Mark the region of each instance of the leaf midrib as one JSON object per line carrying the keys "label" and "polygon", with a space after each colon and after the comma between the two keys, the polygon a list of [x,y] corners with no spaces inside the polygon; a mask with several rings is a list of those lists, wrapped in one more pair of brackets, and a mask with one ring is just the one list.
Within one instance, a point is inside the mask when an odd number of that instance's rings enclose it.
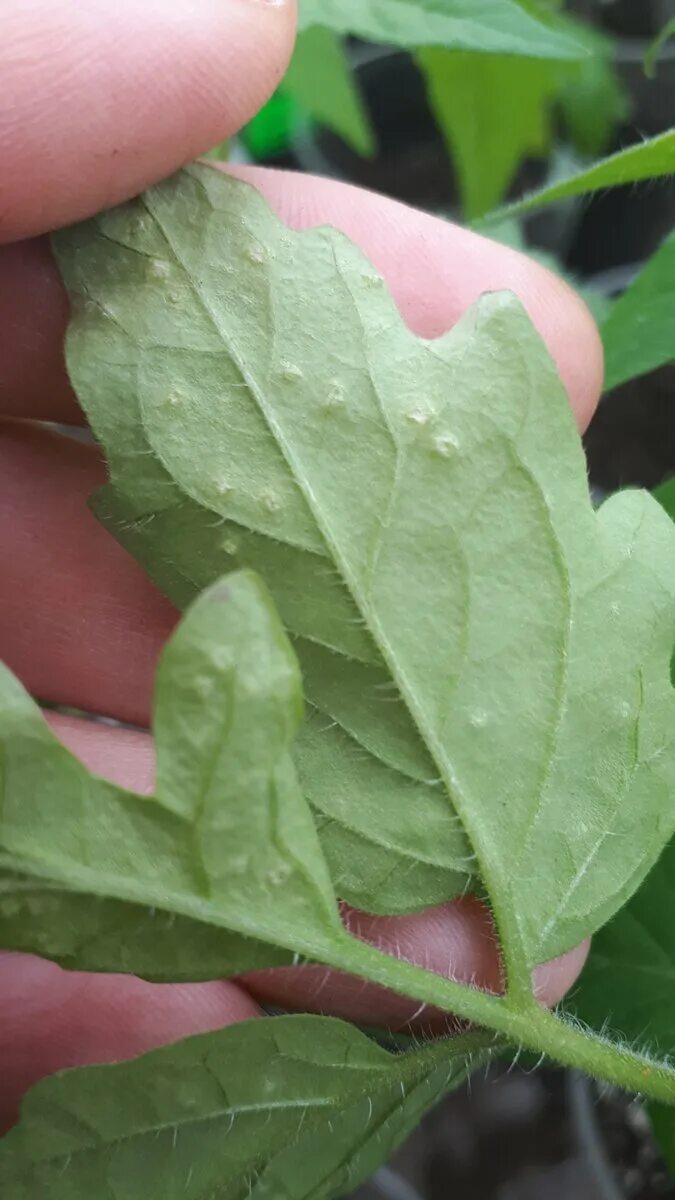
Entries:
{"label": "leaf midrib", "polygon": [[[83,1155],[124,1144],[153,1135],[158,1136],[164,1132],[226,1119],[230,1117],[235,1121],[237,1116],[299,1108],[330,1108],[343,1105],[344,1097],[328,1097],[319,1099],[275,1102],[271,1101],[248,1105],[231,1106],[194,1116],[182,1116],[178,1119],[152,1123],[112,1137],[103,1136],[100,1140],[79,1146],[73,1151],[31,1159],[31,1165],[57,1165],[63,1162],[71,1161],[79,1155]],[[361,1070],[364,1068],[351,1068],[349,1063],[340,1065],[345,1069]],[[370,1067],[366,1070],[386,1071],[387,1067],[379,1068]]]}
{"label": "leaf midrib", "polygon": [[[525,972],[529,973],[518,915],[504,882],[492,869],[483,852],[483,839],[475,831],[470,812],[477,807],[468,803],[453,766],[440,741],[429,727],[424,708],[416,699],[415,690],[401,665],[375,611],[355,580],[336,545],[312,486],[257,384],[226,335],[218,316],[158,213],[150,207],[150,195],[141,197],[151,219],[155,222],[178,266],[182,270],[195,298],[234,362],[305,499],[336,567],[398,687],[407,709],[445,784],[450,801],[458,813],[477,856],[480,872],[492,901],[499,910],[496,914],[505,953],[511,961],[513,974],[519,977],[521,991],[525,986]],[[557,556],[565,568],[564,558],[539,481],[512,446],[521,468],[534,485],[548,514],[549,525]],[[567,666],[563,658],[558,709],[564,701]],[[397,449],[397,462],[400,448],[394,438]],[[196,178],[200,187],[205,186]]]}
{"label": "leaf midrib", "polygon": [[[414,692],[409,682],[396,663],[396,658],[375,614],[366,600],[359,602],[360,590],[347,569],[329,531],[325,530],[322,511],[310,482],[302,470],[258,387],[226,336],[217,317],[185,260],[174,243],[159,215],[148,207],[149,215],[156,223],[178,265],[185,274],[193,293],[236,365],[262,415],[294,478],[303,491],[314,518],[330,552],[329,557],[338,569],[344,583],[373,636],[375,642],[396,682],[424,742],[429,747],[435,743],[435,738],[425,730],[425,723],[414,718],[413,713],[416,707],[410,698]],[[444,760],[442,748],[437,746],[431,754],[442,775],[441,764]],[[141,198],[147,207],[149,198],[145,195]],[[453,780],[453,786],[459,790],[458,781]]]}

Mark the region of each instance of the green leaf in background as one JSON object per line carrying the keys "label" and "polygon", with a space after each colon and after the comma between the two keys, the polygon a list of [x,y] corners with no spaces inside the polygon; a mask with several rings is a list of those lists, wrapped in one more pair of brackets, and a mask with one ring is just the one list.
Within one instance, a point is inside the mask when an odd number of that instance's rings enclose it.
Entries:
{"label": "green leaf in background", "polygon": [[[54,939],[57,958],[82,967],[81,944],[88,964],[120,969],[115,959],[127,930],[131,938],[121,960],[130,967],[149,965],[152,977],[167,975],[167,955],[172,937],[191,936],[188,922],[158,924],[157,958],[148,924],[152,915],[127,905],[158,909],[214,927],[211,938],[201,931],[204,960],[197,974],[210,973],[219,955],[221,975],[261,964],[261,949],[236,938],[218,936],[218,927],[290,949],[324,952],[343,931],[310,813],[300,793],[288,752],[302,712],[298,667],[262,585],[244,572],[212,587],[194,605],[166,647],[158,668],[155,704],[156,792],[153,798],[132,794],[92,775],[53,736],[35,704],[6,669],[0,668],[0,762],[2,766],[0,932],[1,945],[27,944],[38,917],[37,946]],[[75,932],[76,904],[63,890],[126,904],[86,905],[82,923]],[[73,918],[65,930],[60,927],[64,915]],[[184,974],[178,950],[176,972]],[[198,942],[187,953],[192,963]]]}
{"label": "green leaf in background", "polygon": [[369,117],[340,40],[330,29],[314,25],[299,34],[293,56],[283,82],[282,87],[312,119],[335,132],[358,153],[364,156],[373,155],[375,148],[375,140]]}
{"label": "green leaf in background", "polygon": [[661,485],[654,491],[654,495],[665,510],[675,522],[675,477]]}
{"label": "green leaf in background", "polygon": [[653,1129],[659,1143],[663,1156],[672,1175],[675,1179],[675,1112],[668,1106],[652,1103],[647,1106]]}
{"label": "green leaf in background", "polygon": [[554,202],[624,184],[628,184],[675,174],[675,129],[671,129],[639,144],[630,146],[573,175],[567,179],[548,186],[506,206],[483,219],[481,226],[489,230],[491,224],[535,210]]}
{"label": "green leaf in background", "polygon": [[[334,230],[293,233],[280,224],[255,192],[207,167],[195,167],[146,194],[144,198],[56,237],[56,249],[76,313],[67,348],[70,374],[111,463],[112,527],[124,536],[131,521],[146,535],[152,571],[202,580],[226,552],[262,570],[292,633],[304,639],[301,653],[310,703],[328,717],[312,769],[299,767],[305,791],[316,807],[334,787],[344,735],[362,750],[348,765],[368,797],[372,764],[419,783],[419,834],[413,851],[426,850],[425,795],[444,803],[453,854],[474,855],[502,934],[509,975],[528,993],[530,965],[560,952],[603,923],[635,890],[673,831],[675,703],[667,671],[675,617],[675,530],[650,496],[619,494],[594,513],[589,500],[583,454],[564,391],[542,342],[513,297],[485,297],[449,334],[430,343],[407,331],[381,281],[360,253]],[[203,509],[202,542],[181,532],[186,507]],[[353,658],[371,686],[355,687]]]}
{"label": "green leaf in background", "polygon": [[[647,1046],[654,1055],[672,1058],[675,1053],[675,927],[672,917],[675,910],[675,843],[674,839],[630,902],[594,939],[587,965],[574,991],[573,1004],[576,1015],[593,1028],[604,1028],[633,1046]],[[652,1102],[648,1108],[654,1131],[670,1169],[675,1172],[675,1112],[672,1107]],[[647,1065],[644,1069],[647,1080],[649,1069]]]}
{"label": "green leaf in background", "polygon": [[499,203],[507,190],[522,160],[528,155],[545,157],[550,141],[550,102],[558,87],[558,80],[549,63],[541,60],[429,48],[418,51],[416,60],[425,77],[431,108],[448,147],[457,175],[465,220],[474,220]]}
{"label": "green leaf in background", "polygon": [[[574,1007],[577,1014],[594,1028],[606,1027],[632,1045],[647,1046],[654,1055],[672,1058],[675,1053],[675,927],[672,917],[675,910],[675,844],[673,840],[632,901],[595,938],[585,970],[574,994]],[[675,1112],[672,1107],[652,1102],[648,1108],[654,1131],[670,1169],[675,1171]]]}
{"label": "green leaf in background", "polygon": [[664,25],[664,26],[652,43],[649,48],[644,61],[645,72],[650,79],[655,77],[661,52],[669,40],[675,36],[675,16]]}
{"label": "green leaf in background", "polygon": [[608,389],[653,370],[675,358],[675,230],[661,245],[626,292],[616,301],[601,329],[605,353],[606,370],[605,381]]}
{"label": "green leaf in background", "polygon": [[303,30],[318,25],[327,27],[337,34],[351,34],[379,43],[404,47],[434,46],[557,59],[576,59],[584,57],[585,49],[567,35],[535,19],[513,0],[300,0],[299,27]]}
{"label": "green leaf in background", "polygon": [[602,324],[609,314],[613,302],[605,293],[582,281],[563,267],[554,254],[531,246],[527,243],[521,223],[516,218],[508,218],[501,222],[490,227],[491,238],[511,247],[526,255],[547,268],[551,272],[557,275],[581,296],[598,325]]}
{"label": "green leaf in background", "polygon": [[581,22],[565,18],[563,27],[588,51],[587,57],[575,63],[558,64],[556,68],[559,81],[558,101],[567,135],[579,153],[591,157],[601,155],[609,148],[618,125],[627,117],[630,109],[630,100],[618,76],[614,63],[614,46],[610,39]]}
{"label": "green leaf in background", "polygon": [[391,1152],[418,1120],[422,1112],[466,1077],[467,1063],[483,1054],[486,1039],[476,1036],[435,1043],[419,1051],[392,1055],[350,1026],[330,1018],[295,1016],[255,1020],[169,1045],[127,1063],[64,1072],[41,1081],[24,1099],[20,1123],[0,1144],[0,1172],[3,1200],[85,1200],[112,1195],[129,1200],[237,1200],[245,1194],[255,1200],[320,1200],[356,1186]]}
{"label": "green leaf in background", "polygon": [[531,15],[539,19],[548,18],[558,13],[565,3],[565,0],[517,0],[519,6]]}

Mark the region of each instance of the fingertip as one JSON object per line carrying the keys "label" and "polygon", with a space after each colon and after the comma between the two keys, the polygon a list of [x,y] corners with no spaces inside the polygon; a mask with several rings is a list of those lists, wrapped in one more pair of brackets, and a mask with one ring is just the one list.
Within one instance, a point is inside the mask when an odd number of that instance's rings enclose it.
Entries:
{"label": "fingertip", "polygon": [[559,1003],[574,984],[581,973],[589,953],[591,944],[590,938],[585,940],[562,955],[538,966],[533,973],[533,993],[544,1006],[552,1007]]}
{"label": "fingertip", "polygon": [[65,1068],[129,1059],[178,1039],[260,1016],[260,1009],[242,989],[227,981],[185,984],[156,984],[127,975],[103,975],[66,971],[55,964],[28,954],[0,952],[0,1060],[2,1064],[2,1086],[0,1090],[0,1133],[16,1119],[19,1102],[25,1091],[41,1078]]}
{"label": "fingertip", "polygon": [[280,81],[292,51],[295,29],[295,0],[144,0],[98,0],[86,5],[73,5],[64,0],[44,0],[27,6],[22,0],[6,0],[0,58],[3,92],[0,102],[0,241],[11,241],[69,223],[132,196],[236,132],[262,105]]}
{"label": "fingertip", "polygon": [[604,350],[599,330],[594,318],[583,299],[566,281],[532,259],[519,255],[521,260],[520,269],[525,275],[522,285],[524,304],[531,318],[543,337],[556,364],[567,392],[580,432],[584,432],[590,423],[603,391],[604,377]]}

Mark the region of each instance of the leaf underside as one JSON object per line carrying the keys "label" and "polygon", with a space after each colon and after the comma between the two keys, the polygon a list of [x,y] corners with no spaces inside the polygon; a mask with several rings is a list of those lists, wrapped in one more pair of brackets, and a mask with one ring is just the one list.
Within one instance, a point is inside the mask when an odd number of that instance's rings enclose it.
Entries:
{"label": "leaf underside", "polygon": [[43,1080],[24,1100],[21,1123],[0,1145],[0,1168],[5,1200],[86,1200],[122,1196],[127,1200],[237,1200],[246,1195],[261,1200],[319,1200],[357,1186],[407,1134],[427,1107],[464,1079],[473,1054],[478,1062],[483,1051],[480,1037],[462,1038],[403,1056],[389,1054],[352,1027],[332,1019],[299,1016],[256,1020],[170,1045],[131,1062],[67,1072]]}
{"label": "leaf underside", "polygon": [[56,740],[35,704],[6,668],[0,666],[0,946],[40,951],[78,969],[126,970],[154,979],[207,978],[286,963],[302,952],[326,957],[343,934],[333,890],[308,807],[301,793],[288,751],[302,713],[298,667],[263,585],[248,573],[238,573],[204,591],[167,645],[158,668],[155,701],[156,786],[152,796],[134,794],[93,775]]}
{"label": "leaf underside", "polygon": [[602,924],[634,891],[672,833],[674,704],[667,668],[673,640],[674,530],[652,499],[637,492],[619,494],[594,514],[589,501],[583,457],[564,392],[546,351],[515,298],[485,296],[449,334],[429,343],[405,329],[382,282],[356,248],[332,229],[296,234],[281,225],[254,191],[206,167],[193,167],[129,205],[56,236],[56,250],[75,310],[67,351],[72,380],[109,460],[111,480],[96,509],[180,605],[224,570],[244,564],[263,574],[300,659],[309,708],[293,753],[304,793],[314,808],[337,892],[374,911],[407,911],[455,894],[475,874],[530,964],[560,952]]}
{"label": "leaf underside", "polygon": [[[359,252],[332,229],[295,234],[282,226],[251,189],[196,166],[123,207],[55,237],[55,248],[74,308],[67,362],[75,387],[109,460],[110,482],[95,502],[100,516],[187,614],[162,652],[153,715],[157,764],[154,796],[136,795],[91,775],[54,737],[35,704],[8,671],[0,671],[0,944],[44,953],[73,968],[133,971],[154,979],[200,978],[313,959],[412,995],[623,1084],[654,1074],[653,1097],[674,1098],[675,1075],[547,1016],[530,994],[530,968],[597,929],[635,893],[673,833],[675,702],[669,676],[675,613],[675,530],[659,503],[637,492],[621,494],[593,512],[579,442],[565,393],[543,345],[514,297],[485,296],[449,334],[429,342],[407,331],[382,283]],[[164,1048],[132,1063],[62,1074],[40,1083],[25,1101],[20,1124],[0,1147],[3,1200],[83,1200],[98,1196],[321,1200],[356,1186],[491,1043],[490,1033],[392,1056],[339,1020],[296,1017],[256,1021]],[[376,911],[413,911],[470,885],[488,896],[501,936],[507,995],[499,999],[387,956],[344,931],[337,897]],[[626,911],[639,904],[668,860],[663,858]]]}
{"label": "leaf underside", "polygon": [[615,303],[601,328],[606,360],[605,385],[608,389],[653,370],[675,359],[675,231],[663,243],[648,262],[633,283]]}
{"label": "leaf underside", "polygon": [[299,0],[299,26],[301,31],[316,26],[323,26],[340,35],[349,34],[382,44],[409,47],[437,45],[490,53],[520,54],[533,57],[576,60],[584,57],[584,48],[561,30],[551,28],[525,12],[515,0]]}

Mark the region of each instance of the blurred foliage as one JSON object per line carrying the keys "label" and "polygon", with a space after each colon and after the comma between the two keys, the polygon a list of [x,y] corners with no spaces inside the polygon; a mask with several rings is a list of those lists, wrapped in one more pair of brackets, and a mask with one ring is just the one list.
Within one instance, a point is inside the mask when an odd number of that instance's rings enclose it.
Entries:
{"label": "blurred foliage", "polygon": [[626,381],[656,369],[675,358],[675,230],[655,253],[632,284],[616,303],[602,329],[606,363],[606,386],[611,389]]}
{"label": "blurred foliage", "polygon": [[[342,31],[371,36],[379,28],[382,44],[407,45],[425,77],[430,105],[456,171],[464,218],[473,221],[503,200],[525,159],[546,160],[559,128],[582,156],[598,155],[608,149],[617,125],[628,113],[628,103],[613,68],[611,40],[561,12],[561,0],[503,0],[503,15],[521,9],[531,30],[542,31],[552,42],[533,37],[529,51],[522,29],[503,24],[492,38],[478,35],[484,16],[456,18],[452,13],[466,10],[466,0],[407,0],[394,24],[379,0],[370,0],[362,9],[337,6],[330,0],[306,0],[301,6],[301,28],[290,68],[275,98],[245,133],[244,140],[254,157],[266,157],[289,147],[298,129],[308,120],[337,134],[357,153],[367,158],[376,152],[376,137]],[[279,126],[278,96],[290,102],[282,132]],[[577,54],[564,50],[576,46]]]}
{"label": "blurred foliage", "polygon": [[[672,317],[673,239],[668,239],[629,291],[614,307],[607,298],[570,278],[551,255],[531,251],[523,243],[519,225],[511,218],[569,197],[672,172],[675,167],[675,130],[628,148],[599,164],[592,161],[615,146],[617,131],[630,116],[630,101],[615,66],[616,44],[612,38],[566,12],[564,0],[509,0],[472,10],[465,0],[404,0],[394,11],[381,0],[341,3],[336,0],[301,0],[299,37],[289,70],[277,94],[245,131],[242,140],[253,157],[264,158],[288,150],[299,130],[315,124],[333,131],[357,154],[368,158],[377,152],[377,136],[360,85],[348,33],[372,38],[377,32],[383,45],[407,46],[424,78],[430,107],[454,168],[463,219],[474,222],[490,213],[486,229],[492,236],[503,237],[563,276],[581,293],[601,327],[607,356],[608,387],[647,371],[675,357],[675,328]],[[547,187],[496,213],[497,226],[492,216],[505,196],[522,190],[523,172],[547,171],[562,142],[575,157],[575,173],[559,182],[549,178]],[[645,56],[645,70],[653,72],[660,52],[675,29],[675,20],[668,22]],[[529,56],[512,50],[523,45],[523,29],[514,13],[520,10],[533,38]],[[496,28],[481,40],[480,29],[492,20]],[[226,157],[227,147],[212,152],[217,158]],[[568,47],[581,48],[576,57]]]}
{"label": "blurred foliage", "polygon": [[322,26],[314,26],[298,34],[295,51],[282,87],[283,94],[292,97],[302,111],[319,124],[335,132],[360,155],[369,156],[375,152],[375,135],[355,77],[352,71],[341,39],[332,31]]}
{"label": "blurred foliage", "polygon": [[564,269],[553,254],[530,246],[525,238],[521,224],[516,218],[508,218],[490,228],[490,237],[526,255],[555,274],[577,292],[583,300],[599,327],[606,321],[613,307],[613,303],[605,294],[582,282],[571,273]]}
{"label": "blurred foliage", "polygon": [[655,77],[658,62],[660,55],[666,44],[671,38],[675,37],[675,17],[669,20],[654,40],[648,49],[644,62],[645,72],[649,78]]}
{"label": "blurred foliage", "polygon": [[546,157],[551,141],[551,104],[558,87],[557,64],[542,60],[500,55],[487,55],[431,48],[418,51],[416,60],[425,77],[430,105],[447,146],[456,171],[465,220],[474,220],[498,204],[506,192],[521,162],[528,156]]}

